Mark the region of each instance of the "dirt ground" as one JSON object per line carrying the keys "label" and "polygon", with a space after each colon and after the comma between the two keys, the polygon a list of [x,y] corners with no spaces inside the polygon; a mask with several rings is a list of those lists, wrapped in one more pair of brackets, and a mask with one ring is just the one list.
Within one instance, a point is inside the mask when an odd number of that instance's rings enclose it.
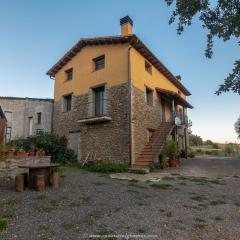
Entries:
{"label": "dirt ground", "polygon": [[[105,175],[72,168],[68,168],[64,171],[61,181],[61,187],[57,189],[49,188],[42,193],[27,190],[22,193],[15,193],[13,182],[0,182],[0,239],[35,240],[54,239],[58,240],[93,239],[128,239],[197,240],[216,240],[240,240],[240,160],[220,159],[190,159],[182,162],[181,168],[171,169],[166,169],[160,172],[146,175],[140,175],[140,180],[125,180],[113,179]],[[9,223],[4,231],[1,227],[1,222],[4,218]],[[154,174],[154,180],[159,177],[159,181],[151,181],[151,177],[142,182],[142,178]]]}

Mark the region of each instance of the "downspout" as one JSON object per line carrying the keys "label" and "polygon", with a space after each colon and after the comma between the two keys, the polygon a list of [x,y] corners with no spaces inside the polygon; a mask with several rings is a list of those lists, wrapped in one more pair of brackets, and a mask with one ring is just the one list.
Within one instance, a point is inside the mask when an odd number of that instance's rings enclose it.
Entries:
{"label": "downspout", "polygon": [[131,73],[131,66],[130,51],[132,48],[132,46],[131,45],[128,49],[128,87],[129,103],[129,157],[130,165],[132,165],[132,90]]}

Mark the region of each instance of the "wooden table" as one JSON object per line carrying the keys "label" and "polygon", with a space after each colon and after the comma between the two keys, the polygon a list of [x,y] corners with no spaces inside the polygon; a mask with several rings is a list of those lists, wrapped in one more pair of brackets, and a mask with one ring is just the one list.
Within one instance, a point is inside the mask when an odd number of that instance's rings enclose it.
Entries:
{"label": "wooden table", "polygon": [[50,163],[48,164],[44,164],[26,165],[20,165],[17,167],[24,168],[28,168],[29,170],[28,186],[29,188],[33,188],[34,186],[34,176],[39,175],[44,175],[45,182],[45,186],[48,186],[50,182],[50,170],[51,168],[59,166],[59,164]]}

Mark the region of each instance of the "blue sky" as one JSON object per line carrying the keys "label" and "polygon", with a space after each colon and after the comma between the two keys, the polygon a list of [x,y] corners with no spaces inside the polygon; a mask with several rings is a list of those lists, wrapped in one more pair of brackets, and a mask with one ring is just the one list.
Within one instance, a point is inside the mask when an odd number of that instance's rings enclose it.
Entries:
{"label": "blue sky", "polygon": [[53,82],[45,73],[59,58],[81,38],[108,35],[120,34],[119,19],[128,14],[134,20],[134,31],[143,41],[175,75],[181,74],[184,85],[193,93],[189,100],[195,108],[188,113],[193,123],[192,131],[206,139],[211,139],[218,142],[237,141],[233,126],[240,114],[240,96],[228,93],[217,97],[214,93],[217,87],[231,70],[235,59],[239,57],[239,48],[234,40],[223,44],[220,40],[215,40],[214,55],[211,60],[204,58],[204,52],[206,41],[205,31],[197,21],[180,36],[176,32],[176,26],[167,24],[172,9],[167,7],[164,1],[154,0],[123,0],[119,1],[109,0],[90,0],[86,1],[78,0],[44,0],[40,1],[18,0],[0,0],[0,86],[0,95],[4,96],[35,97],[53,97]]}

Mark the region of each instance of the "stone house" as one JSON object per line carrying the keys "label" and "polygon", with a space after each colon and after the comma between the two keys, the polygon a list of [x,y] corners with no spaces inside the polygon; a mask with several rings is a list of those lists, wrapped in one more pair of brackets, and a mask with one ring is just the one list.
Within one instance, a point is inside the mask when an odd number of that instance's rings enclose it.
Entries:
{"label": "stone house", "polygon": [[187,108],[193,108],[186,100],[190,93],[177,77],[175,77],[132,31],[133,23],[130,17],[126,16],[120,20],[121,30],[121,35],[91,38],[83,38],[64,55],[47,73],[55,82],[54,98],[53,131],[58,134],[67,136],[70,146],[78,155],[79,162],[90,157],[112,162],[124,162],[134,166],[147,166],[153,161],[157,161],[168,136],[173,135],[182,149],[187,150]]}
{"label": "stone house", "polygon": [[53,100],[51,99],[27,98],[9,97],[0,97],[0,104],[5,115],[7,119],[7,124],[5,132],[5,142],[8,143],[15,139],[19,137],[26,137],[34,134],[38,131],[51,132],[52,130],[52,122]]}
{"label": "stone house", "polygon": [[2,110],[1,105],[0,107],[0,145],[5,143],[5,131],[7,124],[7,120],[5,116],[3,111]]}

